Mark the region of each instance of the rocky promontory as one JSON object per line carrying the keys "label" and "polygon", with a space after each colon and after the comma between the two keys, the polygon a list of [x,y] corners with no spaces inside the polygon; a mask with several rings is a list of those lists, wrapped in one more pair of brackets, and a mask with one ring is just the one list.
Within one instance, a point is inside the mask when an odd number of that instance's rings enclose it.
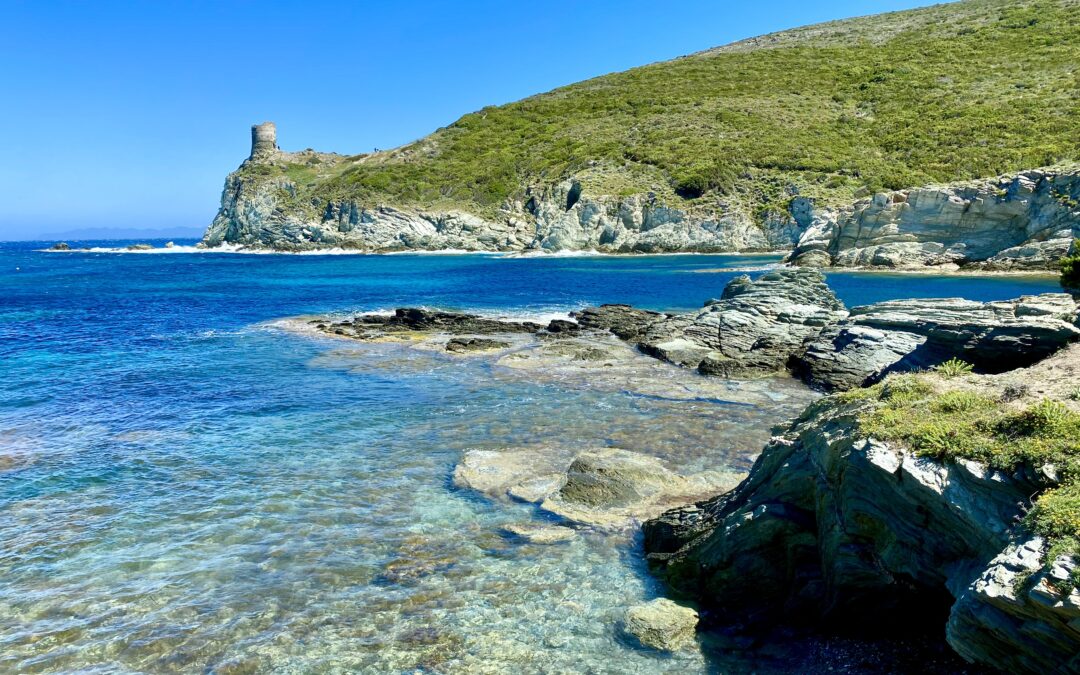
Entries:
{"label": "rocky promontory", "polygon": [[837,203],[802,195],[794,184],[758,217],[732,203],[662,198],[653,192],[623,195],[595,191],[584,177],[568,176],[555,181],[521,186],[519,198],[505,200],[498,208],[472,208],[466,203],[426,204],[376,201],[340,195],[340,190],[308,195],[308,184],[327,182],[379,158],[315,152],[286,152],[278,149],[272,123],[254,126],[251,156],[226,180],[218,213],[203,236],[203,247],[234,246],[260,250],[305,251],[335,248],[369,252],[460,250],[484,252],[522,252],[593,251],[613,253],[726,252],[790,251],[789,260],[800,266],[876,267],[899,269],[941,267],[989,270],[1052,270],[1080,234],[1080,169],[1072,167],[1032,170],[993,179],[878,193],[852,202]]}
{"label": "rocky promontory", "polygon": [[1074,535],[1080,530],[1074,496],[1080,432],[1080,348],[1073,347],[1030,368],[996,376],[896,375],[878,386],[822,399],[768,443],[746,480],[730,493],[667,513],[645,525],[645,545],[655,569],[676,589],[713,609],[716,623],[750,625],[778,620],[832,626],[870,625],[882,632],[902,630],[916,622],[939,621],[951,646],[968,660],[1014,672],[1079,672],[1080,662],[1080,592]]}

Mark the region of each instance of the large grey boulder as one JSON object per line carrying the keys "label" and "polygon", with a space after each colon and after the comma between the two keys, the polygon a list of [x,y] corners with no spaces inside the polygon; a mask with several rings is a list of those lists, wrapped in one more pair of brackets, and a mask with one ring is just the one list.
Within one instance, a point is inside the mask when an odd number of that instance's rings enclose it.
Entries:
{"label": "large grey boulder", "polygon": [[890,372],[914,370],[933,366],[955,357],[972,364],[980,371],[994,373],[1031,365],[1080,337],[1080,328],[1076,327],[1078,305],[1067,293],[1020,297],[1015,300],[982,303],[958,298],[900,300],[853,308],[845,321],[827,328],[807,345],[796,367],[811,384],[827,389],[843,390],[871,384]]}
{"label": "large grey boulder", "polygon": [[597,330],[609,330],[647,354],[678,365],[698,369],[703,373],[735,378],[755,377],[783,372],[795,356],[800,355],[806,343],[828,326],[847,316],[842,304],[825,282],[824,276],[816,270],[792,268],[773,270],[754,280],[744,274],[729,282],[720,299],[711,301],[699,312],[674,315],[645,311],[625,305],[606,305],[581,311],[575,316],[582,328]]}

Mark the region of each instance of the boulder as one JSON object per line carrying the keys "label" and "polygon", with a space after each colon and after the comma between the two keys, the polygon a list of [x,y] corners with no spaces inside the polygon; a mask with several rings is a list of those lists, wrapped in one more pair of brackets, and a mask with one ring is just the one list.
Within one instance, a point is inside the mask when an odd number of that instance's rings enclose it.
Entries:
{"label": "boulder", "polygon": [[688,314],[666,315],[637,309],[624,305],[608,305],[584,310],[577,316],[581,327],[608,330],[634,344],[645,354],[708,374],[734,378],[752,377],[783,372],[793,358],[801,353],[806,342],[815,337],[826,327],[843,319],[847,314],[820,272],[810,269],[780,269],[769,272],[754,280],[744,275],[730,281],[719,300],[711,301],[700,311]]}
{"label": "boulder", "polygon": [[680,605],[666,598],[659,598],[650,602],[632,607],[626,612],[622,627],[624,632],[645,647],[668,652],[676,651],[693,641],[698,620],[698,613],[691,608]]}
{"label": "boulder", "polygon": [[54,251],[70,251],[70,246],[65,242],[59,242],[51,246],[49,250]]}
{"label": "boulder", "polygon": [[831,390],[842,390],[872,384],[888,373],[932,367],[952,358],[961,358],[982,372],[996,373],[1031,365],[1080,337],[1080,329],[1076,325],[1078,310],[1076,302],[1066,293],[1053,293],[1010,300],[983,303],[956,298],[900,300],[853,308],[845,321],[827,328],[807,345],[805,352],[798,357],[796,368],[812,385]]}

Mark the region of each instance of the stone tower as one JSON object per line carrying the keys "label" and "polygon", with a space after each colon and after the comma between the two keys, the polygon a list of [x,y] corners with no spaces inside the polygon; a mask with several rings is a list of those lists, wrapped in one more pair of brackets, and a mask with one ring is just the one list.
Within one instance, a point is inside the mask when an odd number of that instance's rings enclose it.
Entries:
{"label": "stone tower", "polygon": [[250,158],[254,159],[272,154],[278,150],[276,143],[276,125],[272,122],[265,122],[251,126],[251,153]]}

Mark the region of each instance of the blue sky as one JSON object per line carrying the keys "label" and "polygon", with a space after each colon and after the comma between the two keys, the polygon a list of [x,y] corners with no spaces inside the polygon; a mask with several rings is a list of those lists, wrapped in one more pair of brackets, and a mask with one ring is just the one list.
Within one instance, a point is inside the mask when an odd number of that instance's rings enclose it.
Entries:
{"label": "blue sky", "polygon": [[407,143],[482,106],[507,102],[587,78],[690,53],[746,37],[825,20],[915,7],[932,3],[896,0],[710,2],[706,1],[500,2],[61,2],[0,0],[0,239],[16,239],[87,227],[148,228],[205,227],[215,212],[224,177],[247,156],[250,124],[267,119],[277,122],[280,146],[355,153]]}

